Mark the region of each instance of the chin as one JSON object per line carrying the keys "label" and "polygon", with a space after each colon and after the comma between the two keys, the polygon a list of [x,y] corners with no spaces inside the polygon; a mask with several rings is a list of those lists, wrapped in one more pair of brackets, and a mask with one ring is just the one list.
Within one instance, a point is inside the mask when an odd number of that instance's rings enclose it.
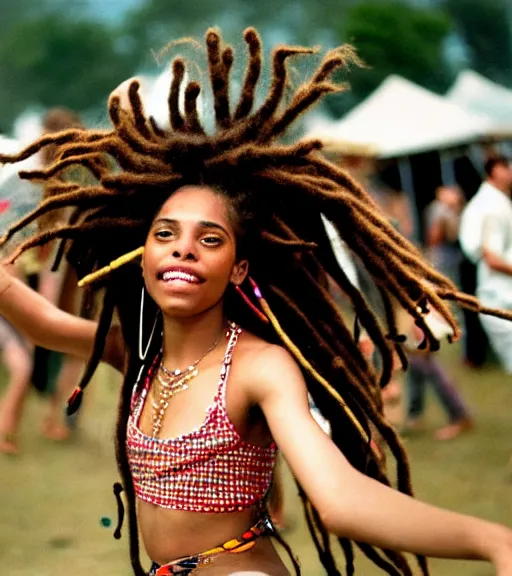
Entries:
{"label": "chin", "polygon": [[179,302],[167,302],[161,306],[159,306],[165,316],[179,318],[186,318],[200,315],[217,307],[220,303],[219,301],[211,302],[187,302],[183,301]]}

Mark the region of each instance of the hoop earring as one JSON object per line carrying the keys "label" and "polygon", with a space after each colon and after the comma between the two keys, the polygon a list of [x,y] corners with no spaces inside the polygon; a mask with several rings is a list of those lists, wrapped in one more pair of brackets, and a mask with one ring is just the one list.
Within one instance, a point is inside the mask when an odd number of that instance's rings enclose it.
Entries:
{"label": "hoop earring", "polygon": [[139,351],[139,357],[141,361],[145,360],[151,344],[156,327],[157,321],[157,314],[155,317],[154,323],[150,334],[148,342],[143,353],[143,349],[142,341],[143,337],[143,318],[144,300],[145,288],[143,285],[141,295],[140,311],[139,332],[139,339],[138,343]]}
{"label": "hoop earring", "polygon": [[243,291],[239,285],[235,285],[235,289],[244,301],[260,320],[265,323],[269,323],[269,319],[254,305],[248,297]]}

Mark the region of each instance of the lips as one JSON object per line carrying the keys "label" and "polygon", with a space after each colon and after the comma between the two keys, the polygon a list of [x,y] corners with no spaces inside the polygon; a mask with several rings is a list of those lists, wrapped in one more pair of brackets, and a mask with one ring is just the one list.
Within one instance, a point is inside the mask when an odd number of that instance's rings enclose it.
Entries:
{"label": "lips", "polygon": [[171,267],[173,268],[168,268],[158,273],[158,278],[164,282],[169,283],[174,281],[178,281],[185,282],[191,284],[199,284],[205,281],[198,275],[192,270],[188,268],[179,267]]}

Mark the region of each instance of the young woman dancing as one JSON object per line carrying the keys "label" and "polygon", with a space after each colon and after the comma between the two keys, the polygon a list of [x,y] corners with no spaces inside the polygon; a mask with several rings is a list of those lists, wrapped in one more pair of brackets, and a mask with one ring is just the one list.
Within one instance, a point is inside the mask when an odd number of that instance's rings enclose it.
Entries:
{"label": "young woman dancing", "polygon": [[[285,102],[288,58],[313,52],[305,48],[280,46],[272,53],[272,84],[264,103],[253,111],[254,96],[261,69],[261,44],[256,31],[246,30],[249,60],[238,104],[233,107],[228,96],[233,53],[214,29],[207,32],[206,43],[216,129],[207,134],[197,111],[200,84],[191,79],[184,88],[184,110],[178,104],[186,67],[181,59],[174,60],[169,105],[171,130],[165,131],[144,114],[136,81],[129,88],[130,110],[123,109],[116,95],[108,103],[113,129],[105,131],[73,130],[46,136],[20,154],[0,157],[3,162],[16,162],[51,144],[61,146],[54,165],[21,175],[53,187],[53,195],[7,233],[4,243],[30,222],[62,207],[74,207],[69,223],[31,238],[12,254],[12,261],[25,249],[61,239],[56,267],[64,254],[86,286],[102,299],[98,323],[61,312],[2,270],[0,308],[4,317],[35,343],[90,360],[82,381],[69,403],[73,411],[100,359],[124,372],[117,431],[117,455],[129,510],[131,559],[135,575],[145,574],[139,559],[139,530],[152,562],[151,575],[190,574],[200,567],[204,574],[260,573],[275,576],[288,574],[269,537],[278,537],[264,509],[278,448],[283,453],[299,485],[310,530],[327,574],[338,574],[327,534],[337,535],[346,557],[346,574],[353,574],[354,544],[389,575],[413,574],[401,550],[416,554],[423,574],[429,574],[424,556],[479,559],[493,562],[500,576],[512,574],[512,533],[508,528],[429,506],[412,498],[406,456],[393,429],[383,420],[380,389],[390,378],[393,352],[403,339],[394,323],[393,304],[405,308],[425,334],[424,346],[439,346],[426,321],[430,304],[459,332],[446,301],[453,300],[471,309],[492,314],[427,265],[416,249],[391,227],[362,188],[318,153],[318,140],[282,145],[277,142],[291,124],[323,95],[340,89],[329,78],[353,56],[346,46],[327,53],[312,77]],[[350,249],[357,254],[380,289],[387,309],[387,326],[381,325],[366,301],[338,267],[320,215],[331,221]],[[329,280],[345,291],[353,303],[358,325],[364,328],[382,355],[382,372],[375,375],[326,289]],[[397,490],[393,489],[380,460],[370,450],[370,427],[375,427],[388,444],[398,463]],[[309,413],[308,392],[331,426],[331,437],[325,434]],[[73,169],[85,166],[97,179],[91,187],[72,183]]]}

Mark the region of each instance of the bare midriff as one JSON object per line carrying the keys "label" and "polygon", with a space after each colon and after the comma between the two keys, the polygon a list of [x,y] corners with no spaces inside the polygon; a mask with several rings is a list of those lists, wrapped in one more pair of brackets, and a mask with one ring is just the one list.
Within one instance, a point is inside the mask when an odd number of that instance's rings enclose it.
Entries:
{"label": "bare midriff", "polygon": [[[137,506],[139,528],[146,551],[151,560],[161,565],[185,556],[193,555],[212,548],[233,538],[237,538],[253,524],[257,517],[257,510],[253,508],[238,512],[219,514],[207,514],[196,512],[188,512],[166,509],[138,499]],[[201,572],[211,574],[226,574],[225,570],[259,570],[274,576],[287,576],[289,573],[268,537],[259,538],[253,549],[241,554],[220,554],[208,567],[201,567]]]}

